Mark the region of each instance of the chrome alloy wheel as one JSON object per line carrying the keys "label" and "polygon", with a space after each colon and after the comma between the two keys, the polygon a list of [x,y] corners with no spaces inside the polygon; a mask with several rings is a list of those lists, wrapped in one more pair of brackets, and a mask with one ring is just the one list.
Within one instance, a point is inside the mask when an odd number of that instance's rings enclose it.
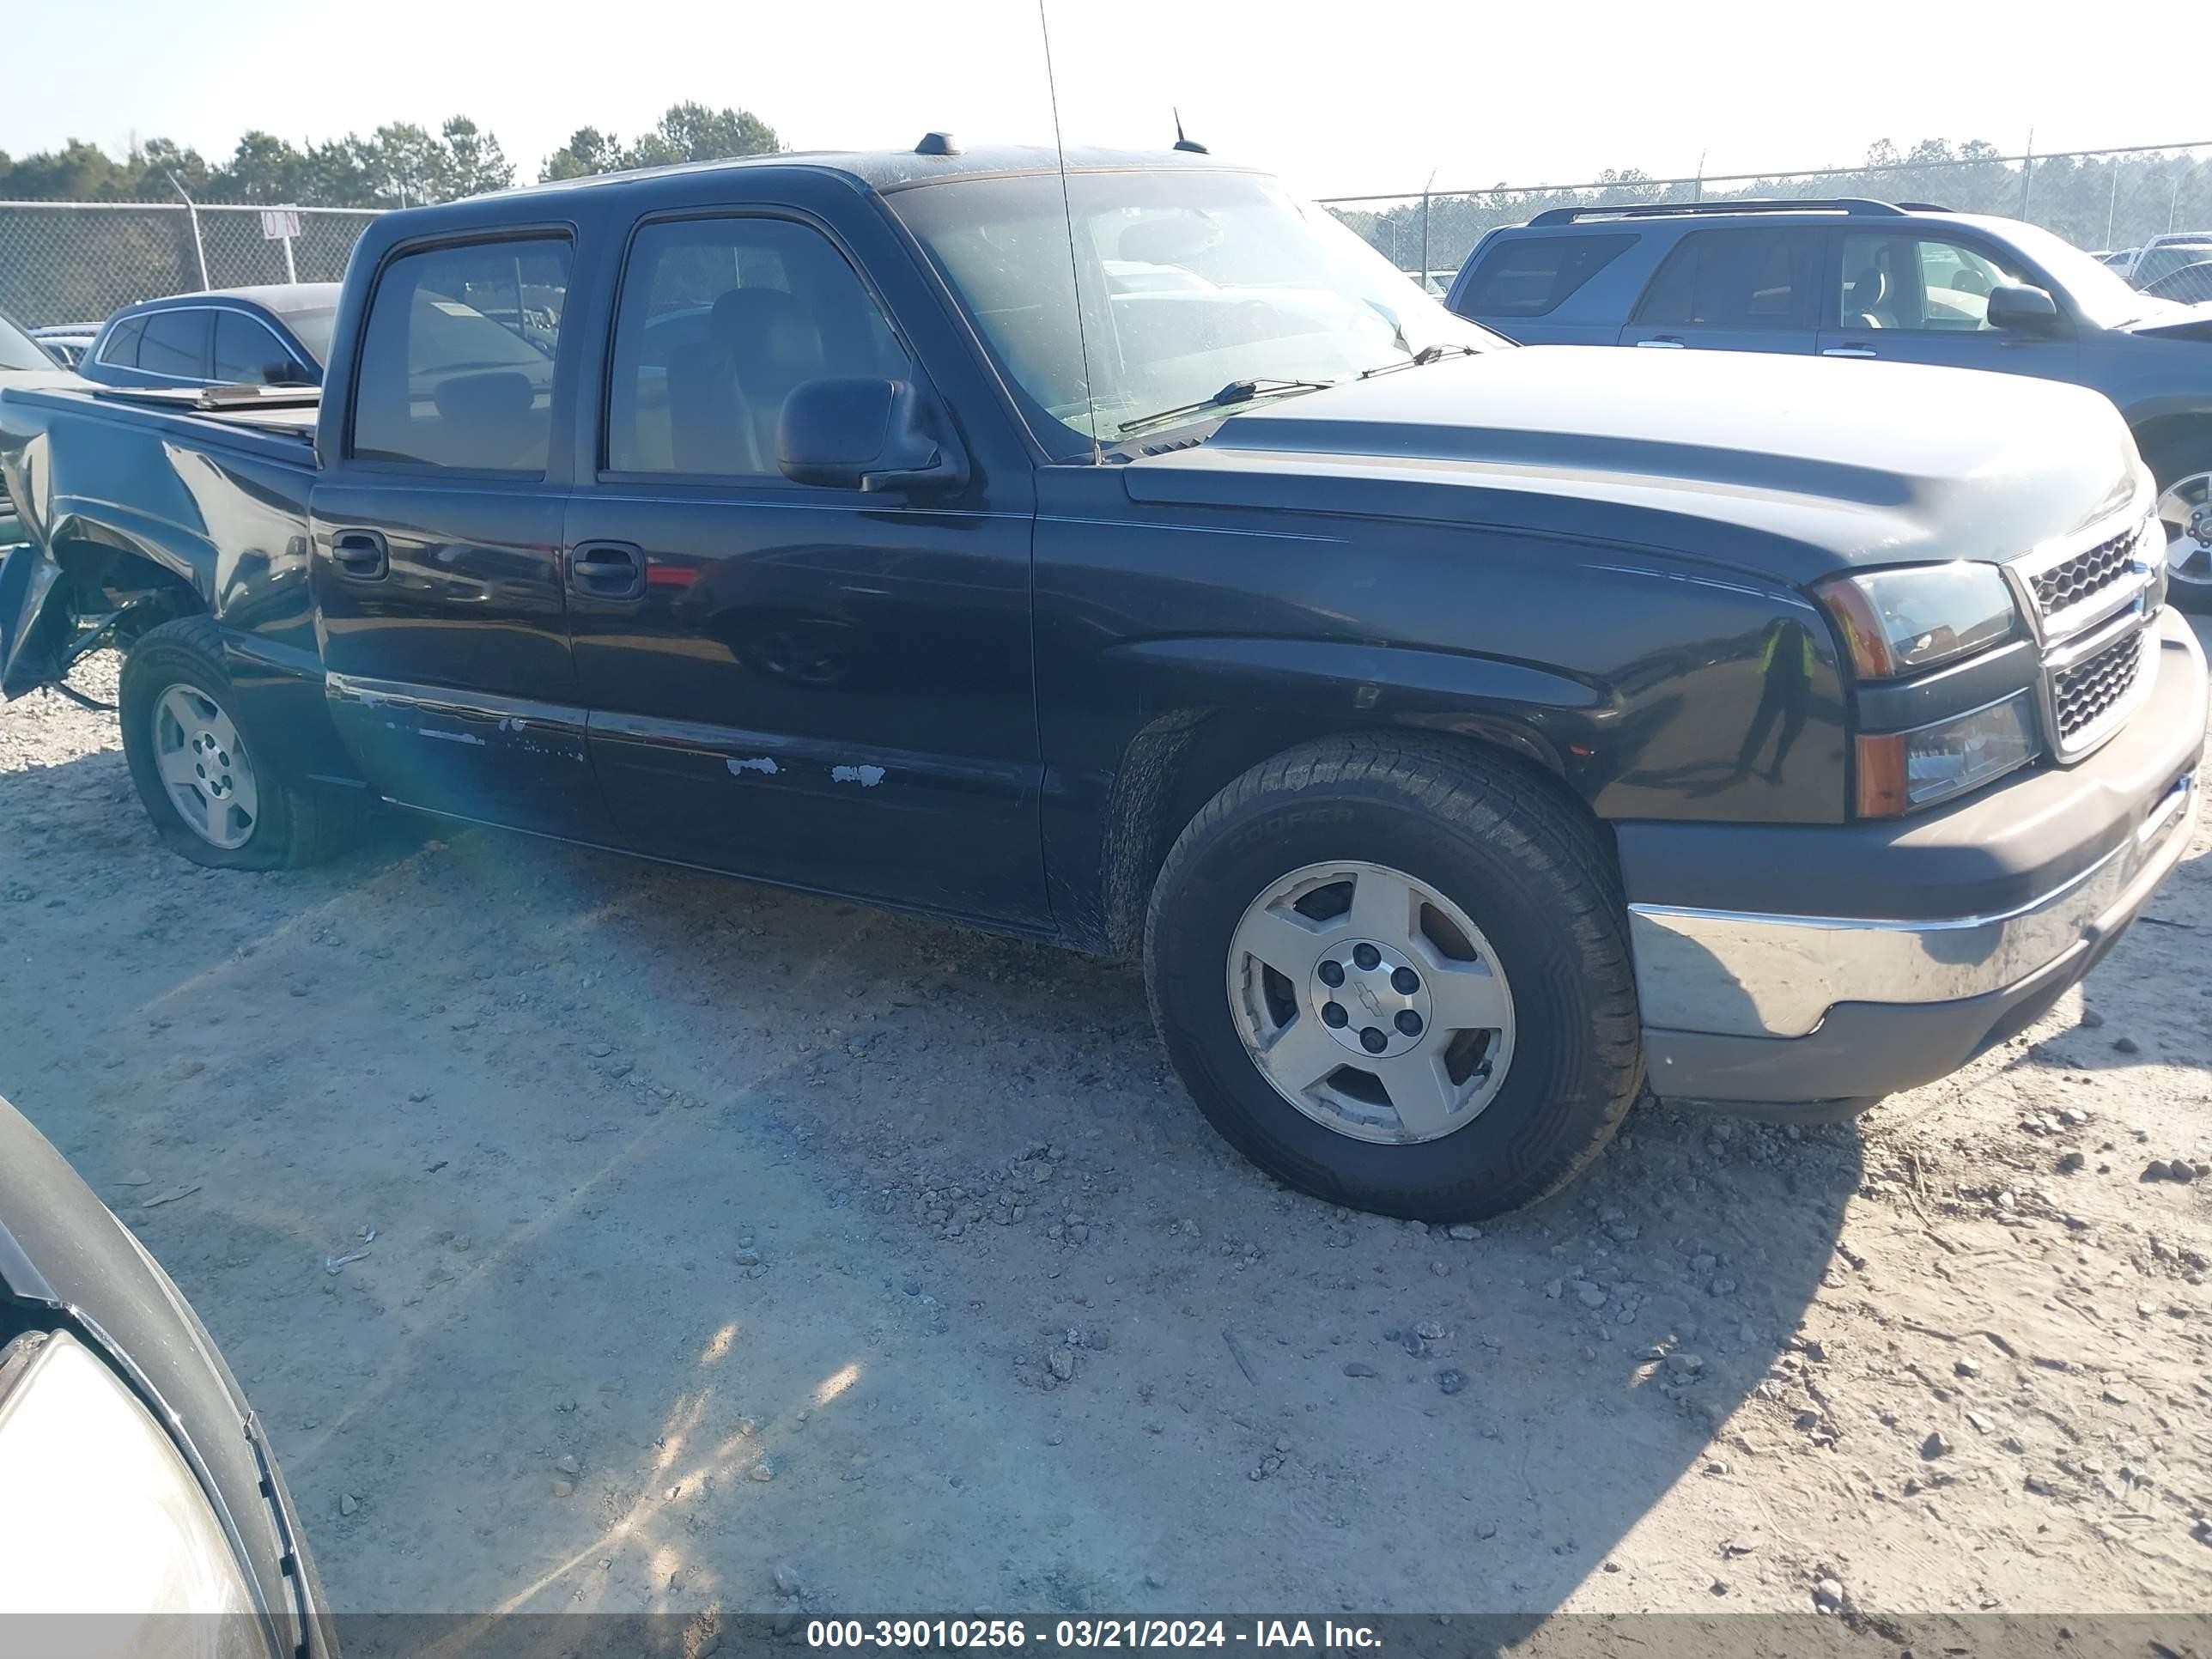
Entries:
{"label": "chrome alloy wheel", "polygon": [[2160,494],[2156,510],[2166,536],[2169,580],[2199,588],[2212,587],[2212,471],[2203,471],[2178,479]]}
{"label": "chrome alloy wheel", "polygon": [[1491,1103],[1510,1069],[1516,1027],[1511,992],[1488,940],[1458,906],[1400,871],[1354,860],[1306,866],[1279,878],[1249,906],[1231,936],[1227,989],[1237,1031],[1258,1070],[1291,1105],[1329,1130],[1383,1145],[1432,1141],[1463,1127]]}
{"label": "chrome alloy wheel", "polygon": [[259,810],[257,782],[252,764],[229,714],[203,691],[187,684],[172,684],[155,699],[151,712],[152,750],[156,770],[183,822],[207,843],[220,849],[234,850],[245,845],[258,827]]}

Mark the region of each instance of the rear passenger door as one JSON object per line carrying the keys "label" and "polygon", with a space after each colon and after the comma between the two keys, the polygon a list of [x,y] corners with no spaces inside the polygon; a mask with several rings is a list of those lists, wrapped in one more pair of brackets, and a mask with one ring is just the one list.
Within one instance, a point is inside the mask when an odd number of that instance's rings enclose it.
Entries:
{"label": "rear passenger door", "polygon": [[[808,379],[843,376],[911,380],[953,398],[892,311],[902,292],[909,316],[945,334],[905,250],[873,220],[847,231],[873,240],[852,248],[796,204],[647,219],[635,228],[623,264],[606,376],[604,428],[568,511],[571,627],[595,760],[617,823],[640,851],[775,881],[1023,924],[1045,920],[1029,599],[1033,484],[1027,468],[991,468],[969,437],[970,477],[951,493],[868,493],[792,483],[778,467],[777,422],[787,395]],[[907,286],[887,291],[860,275],[872,249],[873,271]]]}
{"label": "rear passenger door", "polygon": [[1621,344],[1662,349],[1714,349],[1810,355],[1815,347],[1824,231],[1817,227],[1778,225],[1693,230],[1684,235],[1661,264],[1619,338]]}
{"label": "rear passenger door", "polygon": [[1510,234],[1491,238],[1451,296],[1451,309],[1523,343],[1615,344],[1620,335],[1620,299],[1611,307],[1577,302],[1588,286],[1639,240],[1640,232],[1577,232],[1557,235]]}
{"label": "rear passenger door", "polygon": [[2015,257],[1970,236],[1850,229],[1834,237],[1838,316],[1822,329],[1819,347],[1823,356],[1919,362],[2066,379],[2074,370],[2079,348],[2074,324],[2062,313],[2054,330],[2040,334],[1992,328],[1986,320],[1988,295],[2001,283],[2041,283]]}
{"label": "rear passenger door", "polygon": [[569,447],[552,441],[571,419],[573,330],[563,329],[573,252],[566,231],[539,232],[395,251],[375,274],[339,455],[326,457],[313,495],[313,580],[333,717],[369,780],[405,805],[549,835],[611,841],[590,767],[564,613],[562,542]]}

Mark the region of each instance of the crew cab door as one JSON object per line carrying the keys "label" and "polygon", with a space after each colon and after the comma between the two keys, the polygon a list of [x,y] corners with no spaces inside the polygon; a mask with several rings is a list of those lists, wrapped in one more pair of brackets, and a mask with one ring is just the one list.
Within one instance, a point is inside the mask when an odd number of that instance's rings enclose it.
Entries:
{"label": "crew cab door", "polygon": [[564,611],[562,541],[568,466],[568,375],[562,354],[573,250],[566,233],[537,232],[396,252],[378,270],[353,374],[341,453],[328,457],[312,497],[314,586],[332,718],[368,780],[386,796],[409,805],[546,834],[598,841],[612,840],[590,768]]}
{"label": "crew cab door", "polygon": [[623,253],[596,443],[580,450],[568,520],[569,623],[595,763],[617,826],[637,850],[762,878],[1027,926],[1047,921],[1039,835],[1040,780],[1029,633],[1032,476],[965,431],[968,481],[938,493],[863,492],[794,484],[778,468],[777,422],[786,396],[804,380],[832,375],[902,380],[933,387],[961,425],[957,375],[975,374],[905,247],[842,189],[811,212],[798,184],[787,200],[649,217],[636,224]]}
{"label": "crew cab door", "polygon": [[1818,349],[1826,357],[1879,359],[2026,374],[2047,378],[2071,378],[2079,355],[2075,325],[2062,314],[2046,333],[1992,328],[1986,319],[1987,296],[1997,284],[2043,283],[2010,254],[1966,234],[1844,229],[1832,236],[1833,289],[1838,296],[1837,316],[1821,330]]}
{"label": "crew cab door", "polygon": [[1778,225],[1691,231],[1681,238],[1655,273],[1628,325],[1620,331],[1620,343],[1646,348],[1730,349],[1808,355],[1814,349],[1823,231],[1818,228]]}

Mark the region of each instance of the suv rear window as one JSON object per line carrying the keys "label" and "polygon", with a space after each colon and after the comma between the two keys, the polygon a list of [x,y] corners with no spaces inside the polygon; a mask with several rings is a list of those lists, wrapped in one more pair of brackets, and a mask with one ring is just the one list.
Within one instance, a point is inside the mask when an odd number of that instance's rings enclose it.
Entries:
{"label": "suv rear window", "polygon": [[1818,253],[1822,235],[1799,227],[1701,230],[1685,236],[1652,280],[1633,319],[1637,325],[1669,327],[1702,326],[1753,330],[1812,330],[1815,325],[1819,286]]}
{"label": "suv rear window", "polygon": [[1458,307],[1473,317],[1535,317],[1548,314],[1638,240],[1634,234],[1511,238],[1495,244],[1474,270]]}

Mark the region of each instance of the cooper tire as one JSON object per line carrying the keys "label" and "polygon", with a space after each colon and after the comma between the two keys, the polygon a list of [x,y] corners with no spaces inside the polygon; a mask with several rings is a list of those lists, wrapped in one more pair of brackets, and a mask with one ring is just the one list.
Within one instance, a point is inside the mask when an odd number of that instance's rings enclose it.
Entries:
{"label": "cooper tire", "polygon": [[[357,839],[361,813],[354,803],[289,779],[267,763],[223,664],[217,624],[210,617],[195,615],[151,629],[131,647],[119,676],[118,709],[125,757],[134,784],[161,842],[178,855],[208,867],[253,870],[299,867],[325,861]],[[225,732],[226,747],[204,763],[214,775],[193,779],[203,765],[196,744],[210,731]],[[253,797],[251,815],[241,814],[235,805],[248,779]],[[164,763],[185,766],[177,781],[164,779]],[[198,796],[189,821],[179,791]],[[184,720],[162,714],[163,709],[184,710]],[[227,744],[232,732],[237,740],[235,757]]]}
{"label": "cooper tire", "polygon": [[[1347,737],[1310,743],[1257,765],[1218,793],[1182,832],[1164,863],[1147,909],[1144,957],[1152,1013],[1172,1061],[1201,1110],[1224,1138],[1262,1169],[1302,1192],[1365,1210],[1429,1221],[1476,1220],[1527,1205],[1558,1189],[1603,1150],[1637,1097],[1644,1078],[1639,1024],[1625,910],[1614,865],[1598,827],[1532,767],[1412,734]],[[1315,1103],[1298,1104],[1263,1071],[1249,1036],[1254,1014],[1238,1005],[1231,951],[1255,904],[1295,872],[1319,871],[1321,905],[1336,902],[1324,883],[1334,862],[1407,881],[1470,922],[1510,994],[1510,1013],[1495,1017],[1510,1043],[1509,1063],[1478,1111],[1418,1141],[1350,1119],[1350,1133]],[[1347,1048],[1349,1070],[1335,1073],[1319,1096],[1354,1110],[1374,1088]],[[1263,976],[1267,1009],[1297,986]],[[1395,1042],[1383,1024],[1358,1035]]]}

